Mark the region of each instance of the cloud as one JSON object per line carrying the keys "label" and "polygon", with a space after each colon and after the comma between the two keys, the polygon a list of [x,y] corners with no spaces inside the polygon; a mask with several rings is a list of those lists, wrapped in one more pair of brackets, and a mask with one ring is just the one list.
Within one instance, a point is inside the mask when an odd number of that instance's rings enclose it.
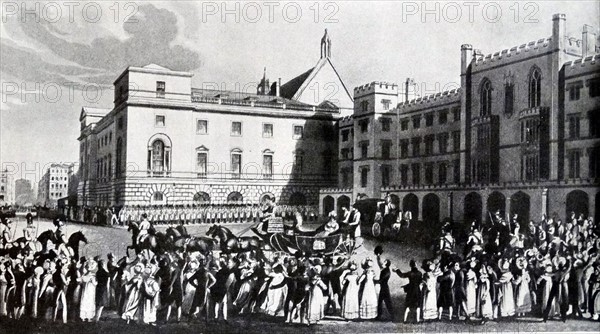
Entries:
{"label": "cloud", "polygon": [[191,49],[174,43],[178,36],[177,17],[172,11],[147,4],[139,6],[137,13],[123,23],[125,38],[112,35],[95,38],[88,43],[70,41],[64,26],[59,29],[51,23],[41,20],[13,21],[9,24],[18,24],[21,30],[29,39],[33,40],[56,57],[52,62],[62,62],[70,65],[54,65],[43,59],[38,50],[30,50],[17,47],[14,40],[2,39],[2,73],[9,73],[21,79],[29,81],[74,81],[84,83],[111,84],[120,72],[130,65],[140,66],[155,63],[174,70],[190,71],[200,67],[201,62],[199,53]]}

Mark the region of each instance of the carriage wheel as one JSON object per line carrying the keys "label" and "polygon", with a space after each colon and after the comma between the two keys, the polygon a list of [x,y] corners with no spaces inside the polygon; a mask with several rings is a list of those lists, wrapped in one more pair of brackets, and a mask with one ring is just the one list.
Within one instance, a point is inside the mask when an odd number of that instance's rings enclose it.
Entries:
{"label": "carriage wheel", "polygon": [[375,222],[372,226],[372,234],[374,237],[378,237],[380,236],[382,231],[381,230],[381,225],[377,222]]}

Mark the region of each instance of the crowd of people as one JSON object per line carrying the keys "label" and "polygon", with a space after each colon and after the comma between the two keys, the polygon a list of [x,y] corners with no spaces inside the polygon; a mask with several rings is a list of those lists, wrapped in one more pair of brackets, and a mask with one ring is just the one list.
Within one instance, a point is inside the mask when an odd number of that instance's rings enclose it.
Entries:
{"label": "crowd of people", "polygon": [[[182,247],[166,253],[139,252],[136,257],[116,259],[111,253],[105,258],[76,257],[73,252],[36,252],[25,246],[19,254],[10,253],[10,243],[4,243],[0,258],[0,315],[16,319],[28,317],[59,321],[99,321],[105,309],[114,310],[123,321],[154,325],[159,322],[205,319],[227,320],[233,315],[258,313],[308,325],[318,323],[328,314],[348,320],[413,320],[417,322],[447,319],[485,322],[494,319],[510,319],[523,316],[534,316],[545,320],[557,317],[565,321],[568,316],[598,319],[600,312],[600,295],[599,226],[590,218],[572,215],[565,223],[558,219],[545,217],[539,222],[522,223],[517,216],[506,222],[498,213],[487,226],[473,222],[464,250],[454,239],[452,225],[447,223],[435,245],[434,256],[419,264],[411,259],[409,270],[404,272],[385,259],[382,246],[375,247],[374,256],[358,263],[350,255],[332,256],[317,253],[269,254],[255,249],[237,253],[191,252]],[[404,279],[405,307],[401,318],[393,301],[389,282],[394,277]],[[64,220],[56,219],[56,250],[64,246],[66,237],[63,231]],[[33,241],[34,227],[29,223],[24,230],[24,246]],[[341,219],[351,221],[360,213],[350,208]],[[153,223],[144,218],[140,226],[149,229]],[[3,239],[8,228],[1,230]]]}

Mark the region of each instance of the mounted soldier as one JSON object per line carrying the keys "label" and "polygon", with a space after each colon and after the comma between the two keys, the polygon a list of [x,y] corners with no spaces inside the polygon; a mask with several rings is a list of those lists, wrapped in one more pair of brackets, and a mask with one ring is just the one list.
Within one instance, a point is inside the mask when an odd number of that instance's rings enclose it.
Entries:
{"label": "mounted soldier", "polygon": [[439,239],[438,247],[437,252],[441,254],[446,253],[450,253],[450,254],[454,253],[455,241],[454,236],[453,238],[450,223],[446,223],[442,229],[444,235],[441,237]]}

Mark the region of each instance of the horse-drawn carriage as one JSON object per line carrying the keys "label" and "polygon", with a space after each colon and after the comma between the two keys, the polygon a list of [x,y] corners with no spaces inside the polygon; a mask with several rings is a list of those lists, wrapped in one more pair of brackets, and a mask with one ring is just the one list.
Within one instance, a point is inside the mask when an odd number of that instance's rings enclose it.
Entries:
{"label": "horse-drawn carriage", "polygon": [[402,231],[402,227],[408,227],[408,222],[405,218],[400,216],[398,208],[393,208],[386,213],[386,203],[380,199],[369,198],[369,199],[358,200],[353,206],[361,213],[361,231],[376,237],[380,237],[388,235],[395,238],[400,236]]}
{"label": "horse-drawn carriage", "polygon": [[356,240],[350,237],[343,229],[339,229],[335,232],[330,234],[324,233],[318,229],[314,232],[301,232],[293,228],[285,228],[282,218],[273,218],[269,223],[269,228],[266,234],[260,235],[267,242],[263,250],[291,255],[295,255],[301,253],[307,256],[313,256],[317,257],[324,256],[348,256],[352,255],[357,246]]}

